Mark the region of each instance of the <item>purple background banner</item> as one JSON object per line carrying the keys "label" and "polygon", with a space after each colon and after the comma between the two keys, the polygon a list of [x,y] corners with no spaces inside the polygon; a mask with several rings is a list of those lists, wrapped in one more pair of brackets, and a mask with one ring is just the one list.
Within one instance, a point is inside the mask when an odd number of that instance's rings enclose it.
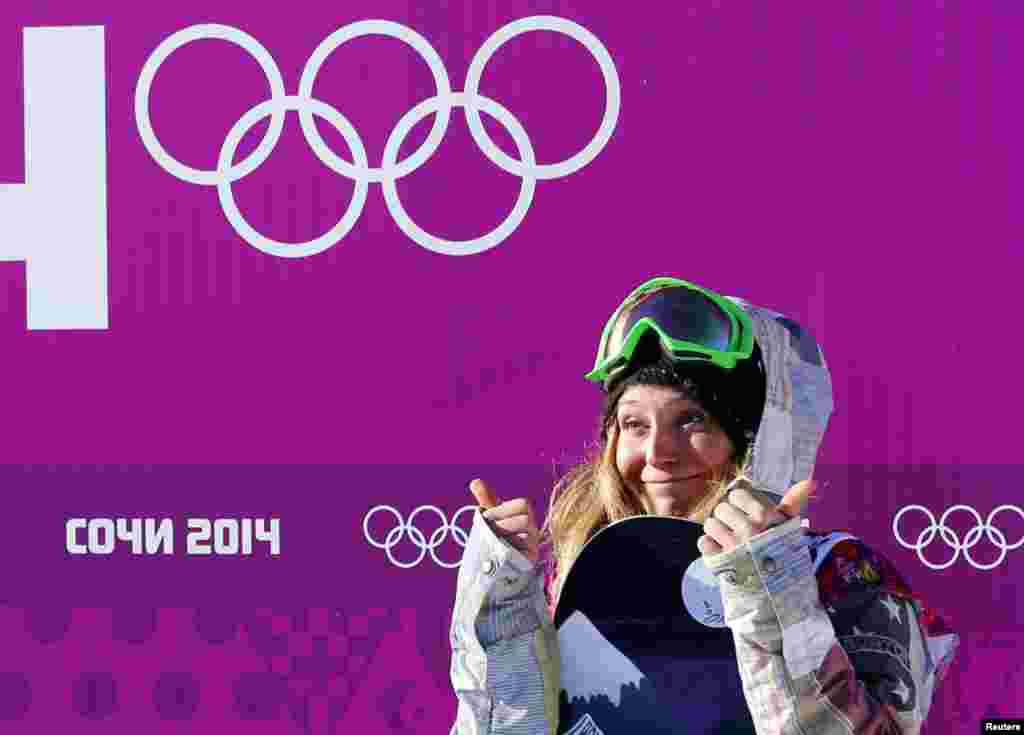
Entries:
{"label": "purple background banner", "polygon": [[[1016,383],[1022,349],[1015,330],[1024,228],[1024,109],[1018,89],[1024,62],[1024,10],[1006,0],[807,3],[693,0],[670,6],[565,2],[374,2],[280,7],[238,2],[153,4],[117,9],[107,2],[13,2],[0,12],[0,182],[25,180],[24,28],[45,26],[103,26],[106,82],[109,330],[27,330],[25,263],[0,261],[0,350],[4,391],[0,480],[9,511],[0,547],[5,584],[0,599],[0,732],[79,732],[425,733],[446,732],[454,717],[446,644],[456,572],[431,560],[401,569],[362,535],[367,511],[385,503],[407,518],[418,506],[435,505],[449,518],[471,501],[467,481],[487,477],[504,497],[528,496],[543,510],[557,469],[566,469],[593,439],[601,395],[585,380],[603,320],[631,288],[655,274],[676,275],[783,313],[808,327],[822,344],[832,372],[836,407],[820,456],[821,490],[809,513],[815,528],[847,528],[876,546],[962,635],[962,647],[925,728],[929,734],[976,732],[982,717],[1024,717],[1021,609],[1024,550],[1011,550],[994,570],[977,569],[962,557],[946,569],[931,569],[893,538],[893,518],[907,504],[925,505],[936,515],[963,502],[985,517],[1002,504],[1020,504],[1017,424],[1024,398]],[[346,24],[377,17],[412,27],[437,50],[455,90],[463,89],[470,60],[493,31],[529,15],[559,15],[588,29],[608,49],[621,83],[622,107],[611,139],[590,164],[566,177],[540,181],[521,225],[502,243],[478,255],[451,257],[422,248],[398,229],[375,182],[356,225],[336,246],[307,258],[278,258],[251,247],[230,227],[214,188],[183,182],[161,168],[143,146],[135,121],[135,87],[149,54],[172,33],[200,22],[233,25],[258,39],[279,66],[287,93],[296,95],[302,69],[321,40]],[[542,164],[565,159],[585,146],[600,126],[606,95],[598,65],[580,43],[548,31],[513,38],[487,64],[479,90],[516,116]],[[154,130],[171,155],[194,167],[213,168],[228,130],[270,91],[257,63],[234,44],[202,40],[173,53],[154,79],[150,108]],[[522,181],[492,164],[476,146],[461,109],[455,109],[439,149],[396,187],[409,216],[427,231],[448,239],[479,238],[511,212]],[[399,40],[369,36],[348,42],[326,59],[313,94],[349,118],[375,167],[399,118],[435,92],[427,64]],[[267,237],[296,243],[323,235],[343,216],[356,187],[315,158],[292,111],[272,155],[231,189],[246,220]],[[170,517],[179,531],[189,516],[280,519],[280,556],[71,556],[64,549],[64,522],[75,517]],[[1024,519],[1005,511],[993,523],[1011,544],[1024,534]],[[503,152],[518,157],[511,135],[485,115],[484,126]],[[427,138],[430,118],[414,127],[399,152],[404,159]],[[269,125],[265,118],[243,139],[236,161],[253,151]],[[318,128],[337,155],[349,157],[344,139],[321,122]],[[948,520],[962,540],[976,523],[962,511]],[[451,536],[436,551],[444,563],[457,560],[461,549]],[[924,553],[937,564],[952,554],[938,536]],[[989,538],[971,551],[981,565],[997,558]],[[907,516],[904,538],[917,538],[925,519]],[[427,538],[439,522],[424,512],[416,521]],[[385,538],[391,520],[378,514],[370,530]],[[394,552],[406,561],[417,553],[408,538]]]}

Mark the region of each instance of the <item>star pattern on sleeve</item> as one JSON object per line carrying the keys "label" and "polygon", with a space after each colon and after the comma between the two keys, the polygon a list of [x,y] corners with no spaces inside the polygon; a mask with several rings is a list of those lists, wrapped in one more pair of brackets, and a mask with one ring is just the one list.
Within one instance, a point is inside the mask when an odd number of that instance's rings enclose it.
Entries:
{"label": "star pattern on sleeve", "polygon": [[899,684],[896,688],[892,690],[892,693],[899,697],[902,704],[907,705],[910,695],[910,690],[904,680],[900,679]]}
{"label": "star pattern on sleeve", "polygon": [[885,607],[889,614],[890,620],[894,620],[902,624],[902,620],[900,614],[900,605],[895,601],[891,595],[887,595],[879,599],[880,603]]}
{"label": "star pattern on sleeve", "polygon": [[842,538],[835,542],[815,570],[818,581],[820,601],[832,620],[837,639],[849,657],[858,678],[875,698],[902,713],[924,716],[930,704],[931,693],[946,676],[959,639],[948,623],[911,590],[889,560],[858,539]]}

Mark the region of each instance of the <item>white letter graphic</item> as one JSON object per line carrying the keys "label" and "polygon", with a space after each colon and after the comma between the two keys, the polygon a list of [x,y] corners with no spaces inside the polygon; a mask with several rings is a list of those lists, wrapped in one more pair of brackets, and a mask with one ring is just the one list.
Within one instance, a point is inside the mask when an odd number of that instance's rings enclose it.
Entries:
{"label": "white letter graphic", "polygon": [[103,27],[69,27],[65,28],[26,28],[24,37],[25,184],[0,184],[0,260],[26,261],[27,329],[108,329],[106,152],[104,32]]}

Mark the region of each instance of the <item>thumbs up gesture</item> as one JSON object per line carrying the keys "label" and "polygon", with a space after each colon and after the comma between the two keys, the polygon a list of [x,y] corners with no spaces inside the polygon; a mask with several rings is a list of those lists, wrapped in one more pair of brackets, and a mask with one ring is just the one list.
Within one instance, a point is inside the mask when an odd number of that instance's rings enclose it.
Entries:
{"label": "thumbs up gesture", "polygon": [[495,534],[509,543],[533,563],[537,562],[539,554],[540,533],[529,502],[525,497],[500,502],[489,484],[478,478],[470,483],[470,489],[480,506],[485,509],[483,517]]}
{"label": "thumbs up gesture", "polygon": [[732,490],[728,495],[715,509],[703,525],[704,533],[698,540],[698,549],[705,556],[731,550],[771,527],[785,522],[802,513],[815,487],[815,482],[809,479],[797,483],[787,491],[777,506],[761,494],[743,487]]}

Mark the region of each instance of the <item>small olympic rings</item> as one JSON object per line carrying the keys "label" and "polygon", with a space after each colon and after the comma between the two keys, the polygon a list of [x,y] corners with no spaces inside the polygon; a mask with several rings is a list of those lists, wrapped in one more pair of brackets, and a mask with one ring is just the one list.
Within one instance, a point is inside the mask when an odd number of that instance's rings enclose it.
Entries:
{"label": "small olympic rings", "polygon": [[[419,506],[409,516],[408,521],[403,520],[401,513],[393,507],[386,505],[378,505],[368,511],[363,522],[364,536],[371,545],[377,548],[384,549],[391,563],[400,568],[407,569],[418,565],[429,553],[434,562],[444,568],[454,568],[460,565],[459,561],[451,563],[442,561],[435,553],[435,549],[445,541],[449,532],[456,543],[461,547],[465,547],[469,534],[457,525],[457,521],[464,513],[476,511],[476,506],[466,506],[458,510],[449,522],[441,509],[431,505]],[[393,515],[398,524],[387,533],[383,542],[373,539],[369,529],[370,518],[379,511],[385,511]],[[415,546],[419,547],[419,555],[409,562],[403,562],[396,558],[392,549],[401,542],[406,533]],[[441,525],[431,533],[428,540],[415,524],[416,516],[425,511],[434,514],[440,519]]]}
{"label": "small olympic rings", "polygon": [[[977,570],[990,570],[1002,563],[1008,551],[1016,549],[1024,545],[1024,537],[1012,544],[1007,544],[1006,536],[991,524],[1000,512],[1007,510],[1013,511],[1024,520],[1024,510],[1016,506],[1005,504],[994,509],[984,521],[976,510],[966,505],[960,504],[948,508],[937,522],[930,510],[920,505],[908,505],[901,509],[893,519],[892,529],[897,542],[905,548],[916,551],[921,562],[933,570],[946,569],[956,562],[961,552],[970,564]],[[904,514],[912,510],[917,510],[924,513],[929,522],[929,526],[922,530],[914,544],[909,543],[903,538],[898,529],[899,523]],[[932,542],[937,533],[953,551],[952,557],[945,562],[937,564],[931,562],[924,557],[922,550]],[[966,533],[962,543],[957,533],[946,525],[947,518],[956,511],[966,511],[974,517],[977,525]],[[983,533],[987,536],[988,540],[999,549],[999,555],[993,562],[985,564],[977,562],[971,555],[971,550],[981,539]]]}

